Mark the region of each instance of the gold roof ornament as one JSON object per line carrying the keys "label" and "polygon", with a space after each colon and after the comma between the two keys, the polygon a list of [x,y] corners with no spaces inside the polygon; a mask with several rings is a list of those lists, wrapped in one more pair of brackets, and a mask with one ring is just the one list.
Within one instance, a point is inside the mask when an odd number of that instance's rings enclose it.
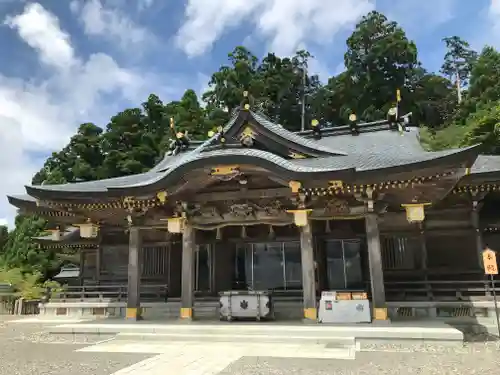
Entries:
{"label": "gold roof ornament", "polygon": [[356,114],[353,113],[349,115],[349,120],[353,122],[354,122],[358,119],[357,118]]}
{"label": "gold roof ornament", "polygon": [[313,127],[317,127],[319,125],[319,121],[317,119],[313,119],[311,122],[311,126]]}
{"label": "gold roof ornament", "polygon": [[162,204],[166,203],[167,199],[167,195],[168,195],[166,191],[161,191],[156,194],[156,195],[158,199]]}
{"label": "gold roof ornament", "polygon": [[207,134],[209,138],[212,138],[215,134],[216,133],[212,130],[209,130]]}
{"label": "gold roof ornament", "polygon": [[174,127],[175,126],[173,117],[171,117],[170,120],[170,128],[173,129]]}

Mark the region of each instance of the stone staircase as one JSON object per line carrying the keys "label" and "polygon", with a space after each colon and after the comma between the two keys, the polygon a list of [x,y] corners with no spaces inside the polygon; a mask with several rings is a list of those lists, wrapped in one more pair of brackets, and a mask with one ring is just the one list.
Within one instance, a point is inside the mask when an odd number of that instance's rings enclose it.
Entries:
{"label": "stone staircase", "polygon": [[463,333],[459,330],[445,324],[420,322],[413,325],[395,323],[383,325],[372,324],[342,325],[312,324],[273,322],[251,322],[245,323],[235,322],[231,323],[207,321],[194,321],[190,323],[175,321],[166,321],[154,323],[145,321],[132,323],[114,320],[91,323],[63,324],[49,328],[49,332],[54,334],[91,335],[115,336],[115,340],[152,342],[156,342],[238,343],[294,344],[299,345],[321,345],[326,348],[355,348],[361,350],[379,345],[391,344],[408,345],[432,344],[446,346],[463,346]]}

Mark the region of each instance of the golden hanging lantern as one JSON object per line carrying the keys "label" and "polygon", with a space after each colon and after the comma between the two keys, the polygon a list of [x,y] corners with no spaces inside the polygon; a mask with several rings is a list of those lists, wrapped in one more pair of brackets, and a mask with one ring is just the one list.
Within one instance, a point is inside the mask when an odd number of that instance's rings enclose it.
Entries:
{"label": "golden hanging lantern", "polygon": [[416,203],[412,204],[405,204],[401,207],[405,208],[407,221],[410,223],[419,223],[424,221],[425,219],[425,206],[427,205],[431,205],[428,203]]}
{"label": "golden hanging lantern", "polygon": [[296,210],[287,210],[287,213],[292,213],[294,216],[294,222],[296,226],[301,227],[308,225],[308,214],[313,210],[309,209],[300,209]]}
{"label": "golden hanging lantern", "polygon": [[85,238],[96,238],[98,234],[98,226],[94,224],[89,220],[86,222],[88,223],[76,225],[80,227],[80,237]]}
{"label": "golden hanging lantern", "polygon": [[168,223],[167,228],[170,233],[182,233],[184,230],[185,222],[185,218],[179,217],[168,218]]}

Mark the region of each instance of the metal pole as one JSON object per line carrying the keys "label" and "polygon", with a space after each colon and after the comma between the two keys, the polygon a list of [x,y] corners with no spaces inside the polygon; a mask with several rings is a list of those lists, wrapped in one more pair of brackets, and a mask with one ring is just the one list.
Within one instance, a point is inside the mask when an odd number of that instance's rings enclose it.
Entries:
{"label": "metal pole", "polygon": [[495,287],[495,282],[494,277],[491,273],[490,277],[492,285],[494,301],[494,305],[496,317],[498,333],[499,338],[500,336],[500,320],[498,308],[496,292]]}
{"label": "metal pole", "polygon": [[301,110],[301,131],[304,131],[305,129],[305,98],[306,74],[306,69],[304,65],[302,71],[303,71],[302,84],[303,84],[302,91]]}

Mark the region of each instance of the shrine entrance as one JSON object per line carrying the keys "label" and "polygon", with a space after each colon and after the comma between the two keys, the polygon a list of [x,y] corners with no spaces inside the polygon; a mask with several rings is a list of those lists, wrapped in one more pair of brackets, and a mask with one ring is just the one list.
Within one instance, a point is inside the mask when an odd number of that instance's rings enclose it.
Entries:
{"label": "shrine entrance", "polygon": [[234,267],[234,276],[235,274],[234,286],[239,289],[283,291],[302,291],[302,285],[301,250],[299,241],[289,241],[285,242],[261,242],[238,244],[236,248]]}
{"label": "shrine entrance", "polygon": [[319,263],[323,265],[323,269],[319,272],[323,272],[325,281],[323,287],[329,290],[341,290],[362,289],[365,287],[363,278],[362,265],[362,255],[361,257],[363,242],[359,239],[326,239],[323,244],[323,252],[318,252],[320,257],[323,256]]}
{"label": "shrine entrance", "polygon": [[196,249],[195,255],[194,276],[195,277],[194,284],[195,288],[195,293],[204,295],[208,295],[213,292],[214,276],[214,267],[213,246],[209,244],[202,245],[198,245]]}

